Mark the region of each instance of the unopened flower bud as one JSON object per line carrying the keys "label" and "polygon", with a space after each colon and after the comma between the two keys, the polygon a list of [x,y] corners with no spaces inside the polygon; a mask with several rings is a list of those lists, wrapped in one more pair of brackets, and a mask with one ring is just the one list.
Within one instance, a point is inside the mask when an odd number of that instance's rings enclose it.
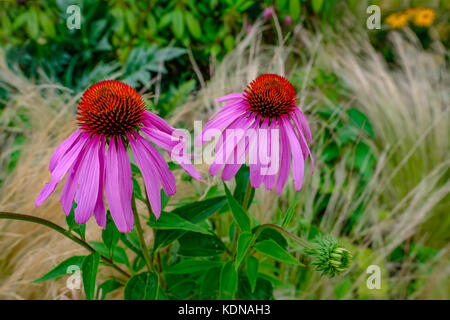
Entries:
{"label": "unopened flower bud", "polygon": [[329,275],[332,277],[343,272],[348,269],[351,264],[352,260],[352,253],[348,250],[339,242],[337,240],[330,237],[325,238],[320,238],[319,240],[315,241],[314,248],[306,250],[306,254],[310,255],[314,260],[312,263],[312,265],[316,266],[316,270],[321,271],[325,274]]}

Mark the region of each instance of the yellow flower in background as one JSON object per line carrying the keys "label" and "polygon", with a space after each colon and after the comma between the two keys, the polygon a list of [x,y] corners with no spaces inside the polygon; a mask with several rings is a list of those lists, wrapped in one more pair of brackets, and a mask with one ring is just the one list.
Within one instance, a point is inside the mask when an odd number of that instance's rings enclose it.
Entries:
{"label": "yellow flower in background", "polygon": [[421,27],[429,27],[434,22],[436,15],[434,10],[432,9],[427,8],[425,9],[419,9],[417,13],[415,14],[414,19],[413,21],[414,25]]}
{"label": "yellow flower in background", "polygon": [[406,14],[402,13],[393,13],[386,17],[385,21],[389,26],[390,28],[395,29],[399,29],[404,27],[408,25],[408,17]]}
{"label": "yellow flower in background", "polygon": [[414,19],[417,13],[421,11],[420,10],[419,8],[409,8],[404,11],[404,13],[408,18],[409,19]]}

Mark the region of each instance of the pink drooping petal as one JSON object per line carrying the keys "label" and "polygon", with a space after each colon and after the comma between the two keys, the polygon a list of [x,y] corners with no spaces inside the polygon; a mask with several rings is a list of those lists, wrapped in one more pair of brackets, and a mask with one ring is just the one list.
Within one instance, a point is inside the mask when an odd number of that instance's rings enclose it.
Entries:
{"label": "pink drooping petal", "polygon": [[105,190],[106,196],[111,215],[119,231],[127,233],[132,231],[133,227],[133,213],[131,207],[132,190],[131,169],[131,165],[127,154],[120,137],[111,137],[107,153],[105,171],[106,169]]}
{"label": "pink drooping petal", "polygon": [[41,191],[37,198],[35,203],[36,207],[40,206],[48,197],[55,189],[60,180],[63,178],[69,169],[76,160],[86,143],[89,138],[89,134],[82,134],[82,135],[74,146],[68,150],[64,157],[61,158],[53,169],[52,173],[52,177],[50,183],[46,184]]}
{"label": "pink drooping petal", "polygon": [[293,116],[292,119],[294,122],[297,134],[299,140],[303,155],[303,156],[306,161],[307,156],[309,155],[311,162],[312,171],[314,172],[314,160],[303,133],[298,117]]}
{"label": "pink drooping petal", "polygon": [[57,163],[70,149],[75,144],[82,132],[82,131],[83,130],[79,129],[73,133],[57,147],[52,156],[49,163],[49,169],[51,173],[55,167]]}
{"label": "pink drooping petal", "polygon": [[248,107],[243,99],[235,99],[237,100],[233,100],[227,103],[213,114],[209,117],[209,120],[211,120],[215,118],[220,114],[231,109],[237,108],[243,105],[247,106]]}
{"label": "pink drooping petal", "polygon": [[143,166],[145,162],[148,167],[156,169],[155,173],[158,175],[158,179],[167,195],[174,195],[176,192],[176,180],[167,163],[157,149],[146,140],[138,134],[134,135],[134,139],[131,134],[127,136],[130,141],[132,148],[134,154],[139,153],[138,158],[145,160],[140,162]]}
{"label": "pink drooping petal", "polygon": [[[265,145],[263,140],[260,144],[263,148],[268,148],[268,153],[264,150],[265,154],[269,154],[269,163],[265,167],[261,168],[261,175],[263,175],[263,181],[264,185],[267,190],[272,190],[275,186],[277,179],[277,174],[279,171],[279,167],[280,157],[279,153],[280,148],[279,135],[273,136],[272,132],[278,129],[278,125],[276,119],[272,119],[269,130],[267,138],[267,145]],[[276,166],[274,171],[273,166]]]}
{"label": "pink drooping petal", "polygon": [[217,118],[207,123],[203,129],[201,135],[197,136],[195,142],[197,146],[199,146],[208,141],[212,138],[212,135],[206,134],[209,130],[216,130],[222,131],[233,122],[237,119],[244,116],[243,111],[244,111],[243,107],[235,110],[232,110],[224,114],[220,114]]}
{"label": "pink drooping petal", "polygon": [[298,125],[299,123],[299,128],[306,136],[308,142],[311,142],[312,137],[311,133],[306,116],[304,114],[299,108],[295,108],[294,111],[294,117],[296,117],[297,121]]}
{"label": "pink drooping petal", "polygon": [[[216,175],[220,170],[227,162],[235,147],[244,136],[245,131],[250,125],[252,120],[254,119],[255,115],[253,114],[248,118],[244,116],[237,119],[232,123],[223,131],[221,136],[215,148],[216,155],[212,163],[211,163],[209,171],[212,176]],[[238,133],[242,133],[242,135],[236,136]],[[237,130],[234,133],[233,130]]]}
{"label": "pink drooping petal", "polygon": [[75,209],[75,222],[79,224],[84,224],[89,220],[93,213],[98,198],[99,178],[99,166],[98,151],[100,144],[100,140],[98,136],[93,136],[86,146],[85,156],[79,168],[80,174],[78,180],[79,188],[76,192],[75,199],[77,206]]}
{"label": "pink drooping petal", "polygon": [[80,166],[84,159],[86,155],[86,147],[80,153],[77,159],[71,167],[68,173],[67,179],[60,197],[60,203],[62,204],[62,208],[67,217],[69,215],[72,208],[73,203],[76,192],[78,188],[78,183],[80,172]]}
{"label": "pink drooping petal", "polygon": [[152,126],[163,132],[168,133],[170,136],[175,129],[169,126],[165,120],[155,114],[152,113],[148,111],[144,111],[144,117],[142,123],[143,121],[144,126]]}
{"label": "pink drooping petal", "polygon": [[127,134],[128,138],[130,142],[131,148],[137,164],[142,174],[147,191],[147,195],[153,211],[156,217],[159,218],[161,211],[160,186],[161,181],[160,175],[155,169],[155,165],[154,161],[148,152],[148,149],[137,139],[131,134]]}
{"label": "pink drooping petal", "polygon": [[169,152],[176,146],[179,142],[170,135],[157,129],[145,127],[143,127],[142,130],[149,139],[150,141],[154,143],[159,147]]}
{"label": "pink drooping petal", "polygon": [[254,122],[250,124],[247,130],[245,131],[244,136],[235,146],[233,152],[233,156],[228,159],[226,163],[222,172],[222,179],[226,181],[232,179],[236,174],[242,165],[245,161],[250,151],[250,145],[254,144],[257,136],[256,129],[259,127],[260,117],[259,115]]}
{"label": "pink drooping petal", "polygon": [[94,211],[94,216],[97,222],[97,224],[103,228],[106,228],[106,215],[104,199],[105,170],[106,163],[105,152],[105,138],[101,136],[100,146],[98,150],[99,168],[99,183],[98,194]]}
{"label": "pink drooping petal", "polygon": [[[259,154],[261,149],[265,150],[265,146],[267,146],[270,138],[268,134],[268,127],[269,119],[267,116],[263,121],[257,134],[256,141],[252,141],[251,144],[252,147],[250,153],[250,162],[249,166],[250,170],[250,183],[253,188],[258,188],[261,184],[264,177],[261,173],[261,160]],[[266,138],[266,140],[262,141],[263,138]],[[265,133],[263,136],[263,131]]]}
{"label": "pink drooping petal", "polygon": [[216,102],[220,102],[243,98],[243,94],[241,93],[233,93],[222,97],[219,97],[217,100],[216,98]]}
{"label": "pink drooping petal", "polygon": [[289,139],[287,135],[286,129],[283,123],[280,119],[277,119],[278,124],[280,132],[280,156],[281,154],[280,163],[280,168],[276,185],[276,193],[280,195],[289,176],[290,170],[290,163],[291,165],[290,156],[291,151],[290,148]]}
{"label": "pink drooping petal", "polygon": [[281,121],[282,121],[287,134],[290,145],[292,156],[293,177],[294,181],[295,190],[297,191],[301,189],[304,171],[304,159],[300,145],[299,140],[298,142],[297,136],[291,122],[289,118],[285,117],[281,117]]}

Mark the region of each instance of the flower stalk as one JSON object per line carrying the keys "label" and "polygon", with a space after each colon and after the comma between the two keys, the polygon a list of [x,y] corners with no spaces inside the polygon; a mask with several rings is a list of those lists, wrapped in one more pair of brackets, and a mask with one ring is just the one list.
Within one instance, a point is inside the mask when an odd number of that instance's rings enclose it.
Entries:
{"label": "flower stalk", "polygon": [[[0,219],[4,219],[24,221],[30,222],[42,225],[52,229],[80,245],[92,253],[97,251],[85,241],[71,233],[71,232],[48,220],[33,216],[29,215],[7,212],[0,212]],[[112,260],[107,257],[100,255],[101,259],[108,265],[112,267],[120,273],[128,278],[132,276],[131,275],[115,264]]]}

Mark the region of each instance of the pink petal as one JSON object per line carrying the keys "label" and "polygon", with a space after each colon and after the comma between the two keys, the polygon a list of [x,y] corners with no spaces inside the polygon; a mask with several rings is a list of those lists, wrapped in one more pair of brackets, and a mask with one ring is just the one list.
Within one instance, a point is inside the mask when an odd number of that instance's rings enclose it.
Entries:
{"label": "pink petal", "polygon": [[[245,130],[244,136],[236,145],[233,150],[233,154],[236,155],[236,159],[228,159],[227,163],[224,167],[222,174],[222,179],[226,181],[232,179],[245,161],[250,151],[250,145],[254,145],[257,134],[256,130],[259,126],[260,119],[259,115],[256,120],[252,123],[246,131]],[[230,163],[231,160],[236,160],[232,163]]]}
{"label": "pink petal", "polygon": [[105,170],[106,161],[105,152],[105,144],[106,142],[104,137],[101,137],[101,142],[100,146],[98,150],[99,168],[99,183],[98,194],[94,211],[94,215],[98,225],[102,227],[102,228],[106,228],[106,215],[104,199]]}
{"label": "pink petal", "polygon": [[45,185],[38,196],[35,203],[36,207],[40,206],[48,197],[55,189],[60,180],[62,179],[72,165],[76,160],[89,137],[89,134],[83,134],[74,146],[67,152],[65,156],[61,158],[53,169],[52,173],[52,177],[50,183]]}
{"label": "pink petal", "polygon": [[142,173],[147,191],[148,198],[156,218],[159,218],[161,211],[160,186],[160,175],[154,170],[155,164],[153,160],[149,155],[147,150],[144,145],[137,140],[130,134],[127,134],[128,138],[130,142],[131,148],[137,164]]}
{"label": "pink petal", "polygon": [[241,93],[233,93],[216,99],[216,102],[220,102],[227,101],[235,99],[243,98],[243,94]]}
{"label": "pink petal", "polygon": [[281,121],[283,122],[284,127],[286,130],[290,145],[292,155],[292,159],[293,175],[295,190],[297,191],[301,189],[303,176],[304,172],[304,160],[301,148],[293,127],[288,117],[281,117]]}
{"label": "pink petal", "polygon": [[281,156],[280,161],[280,168],[278,177],[276,185],[276,189],[277,195],[281,193],[287,180],[289,176],[290,170],[290,148],[288,135],[287,135],[285,126],[283,124],[281,119],[278,119],[277,118],[280,132],[280,152]]}
{"label": "pink petal", "polygon": [[67,152],[74,144],[78,139],[82,132],[82,131],[83,130],[79,129],[73,133],[57,147],[52,156],[49,163],[49,169],[51,173],[55,167],[57,163]]}
{"label": "pink petal", "polygon": [[144,117],[143,122],[145,126],[153,126],[157,129],[170,135],[174,130],[174,128],[170,127],[165,120],[158,116],[148,111],[144,111]]}
{"label": "pink petal", "polygon": [[[269,153],[269,162],[265,168],[261,168],[261,175],[263,175],[263,181],[264,185],[267,190],[272,190],[275,186],[277,178],[277,172],[279,172],[280,153],[280,149],[279,136],[276,137],[277,140],[273,141],[272,133],[274,130],[278,130],[278,125],[276,119],[272,119],[266,142],[267,142],[267,145],[264,144],[264,141],[260,142],[260,146],[268,149]],[[270,172],[273,170],[272,166],[276,166],[276,172],[274,173]],[[276,163],[272,163],[273,159]],[[275,148],[271,147],[275,146]],[[258,155],[261,156],[261,154]]]}
{"label": "pink petal", "polygon": [[[267,116],[263,121],[261,125],[259,132],[258,130],[257,140],[251,143],[252,147],[250,152],[250,165],[249,163],[250,171],[250,182],[253,188],[258,188],[261,184],[263,180],[263,175],[261,175],[261,161],[259,156],[259,152],[260,148],[263,148],[263,143],[266,144],[268,143],[267,138],[266,141],[261,141],[263,138],[263,132],[266,132],[266,137],[269,136],[268,139],[270,139],[270,135],[267,135],[269,118]],[[256,122],[260,122],[257,119]]]}
{"label": "pink petal", "polygon": [[84,224],[89,220],[93,213],[97,201],[99,184],[99,170],[98,149],[100,144],[98,136],[93,136],[86,146],[85,156],[79,167],[80,174],[78,181],[79,187],[75,196],[75,201],[78,205],[75,209],[75,221],[79,224]]}
{"label": "pink petal", "polygon": [[172,138],[172,135],[170,135],[157,129],[147,127],[143,127],[142,130],[150,140],[158,146],[165,150],[170,152],[170,151],[180,142]]}
{"label": "pink petal", "polygon": [[294,110],[294,114],[298,124],[299,124],[299,130],[301,127],[301,131],[306,135],[308,142],[311,142],[312,137],[311,133],[306,116],[304,114],[299,108],[295,108]]}
{"label": "pink petal", "polygon": [[[228,159],[233,152],[234,148],[244,136],[244,135],[238,137],[234,134],[227,134],[227,130],[242,129],[244,134],[245,131],[251,123],[251,122],[255,116],[254,114],[250,116],[252,118],[247,118],[244,116],[237,119],[226,128],[222,134],[216,146],[216,155],[212,163],[211,163],[209,171],[212,176],[216,175],[220,170],[224,164],[228,163]],[[238,138],[238,141],[235,139]]]}
{"label": "pink petal", "polygon": [[111,137],[106,157],[106,164],[105,168],[106,172],[105,187],[105,192],[112,218],[120,232],[131,232],[133,228],[133,213],[131,207],[132,190],[131,167],[127,154],[120,137]]}

